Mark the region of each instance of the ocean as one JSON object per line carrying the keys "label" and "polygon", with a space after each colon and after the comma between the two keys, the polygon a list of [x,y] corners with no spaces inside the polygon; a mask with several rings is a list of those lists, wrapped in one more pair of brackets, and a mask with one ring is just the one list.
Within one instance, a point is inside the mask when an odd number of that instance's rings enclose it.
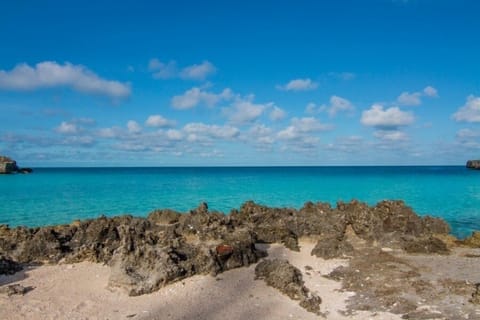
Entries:
{"label": "ocean", "polygon": [[248,199],[267,206],[301,208],[306,201],[328,202],[334,206],[337,201],[349,201],[354,198],[372,205],[384,199],[402,200],[419,214],[444,218],[452,226],[452,233],[459,237],[468,236],[474,230],[480,230],[480,171],[469,170],[462,166],[373,166],[369,167],[219,167],[123,168],[36,168],[32,174],[0,175],[0,224],[34,226],[69,223],[76,219],[94,218],[103,215],[109,216],[126,214],[143,217],[156,208],[168,208],[183,212],[197,207],[200,202],[207,202],[210,209],[227,213],[233,208],[238,208]]}

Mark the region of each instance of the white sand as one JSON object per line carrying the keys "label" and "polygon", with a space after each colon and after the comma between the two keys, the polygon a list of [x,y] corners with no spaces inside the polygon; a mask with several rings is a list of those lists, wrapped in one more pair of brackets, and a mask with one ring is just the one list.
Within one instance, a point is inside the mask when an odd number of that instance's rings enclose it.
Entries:
{"label": "white sand", "polygon": [[[118,290],[110,291],[107,286],[110,271],[108,266],[84,262],[79,264],[69,265],[43,266],[30,269],[12,276],[0,276],[0,285],[17,283],[26,286],[31,286],[35,289],[22,296],[12,296],[0,295],[0,318],[4,320],[13,319],[203,319],[306,319],[318,319],[322,318],[301,308],[298,303],[265,284],[262,280],[254,281],[254,271],[255,265],[226,272],[215,277],[209,276],[195,276],[167,286],[154,293],[137,297],[130,297]],[[340,291],[340,283],[321,277],[347,261],[338,259],[325,260],[310,256],[313,244],[306,241],[301,243],[302,252],[293,252],[280,245],[269,246],[269,258],[285,258],[301,270],[307,287],[322,298],[321,311],[327,315],[326,319],[401,319],[400,316],[387,313],[358,312],[354,315],[345,316],[338,312],[345,309],[345,300],[354,294]],[[304,266],[310,266],[314,270],[307,271]]]}

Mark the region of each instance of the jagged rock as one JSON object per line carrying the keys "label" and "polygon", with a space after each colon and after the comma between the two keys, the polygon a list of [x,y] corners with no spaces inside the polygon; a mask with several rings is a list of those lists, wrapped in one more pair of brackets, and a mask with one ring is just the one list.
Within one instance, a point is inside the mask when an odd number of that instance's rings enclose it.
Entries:
{"label": "jagged rock", "polygon": [[299,210],[288,208],[270,208],[247,201],[239,210],[233,210],[230,215],[209,211],[206,203],[184,215],[170,210],[156,210],[146,218],[136,218],[131,216],[103,217],[82,221],[75,221],[68,225],[51,226],[34,228],[0,226],[0,251],[18,263],[45,263],[91,261],[108,264],[113,268],[109,286],[124,287],[133,295],[151,292],[168,283],[196,274],[217,274],[226,270],[254,263],[266,253],[255,248],[256,242],[271,243],[278,242],[293,250],[298,250],[298,238],[306,236],[315,238],[319,241],[312,254],[327,258],[350,254],[352,249],[345,236],[347,226],[358,237],[378,246],[428,253],[442,252],[444,242],[432,236],[448,232],[448,226],[440,219],[419,217],[401,201],[384,201],[372,207],[357,201],[339,203],[336,209],[325,203],[307,203]]}
{"label": "jagged rock", "polygon": [[352,254],[354,250],[353,246],[346,240],[342,239],[338,239],[337,237],[330,237],[324,238],[319,240],[316,245],[311,252],[311,254],[325,259],[329,259],[343,257]]}
{"label": "jagged rock", "polygon": [[298,242],[298,235],[295,231],[295,220],[296,210],[284,208],[271,208],[259,205],[251,201],[249,201],[241,206],[240,212],[234,210],[231,214],[231,218],[236,225],[246,225],[254,231],[257,235],[258,241],[268,243],[281,242],[288,248],[292,250],[299,251]]}
{"label": "jagged rock", "polygon": [[300,300],[300,305],[307,310],[314,313],[319,314],[320,310],[321,298],[310,293],[309,289],[304,286],[301,271],[297,268],[291,265],[288,261],[284,260],[275,259],[273,260],[263,260],[256,266],[255,271],[256,279],[263,279],[267,285],[272,286],[288,296],[293,300]]}
{"label": "jagged rock", "polygon": [[11,275],[17,272],[22,270],[22,266],[18,263],[4,256],[0,256],[0,275]]}
{"label": "jagged rock", "polygon": [[[138,236],[134,230],[122,230],[122,244],[115,253],[110,263],[112,269],[109,283],[110,287],[120,287],[126,289],[129,295],[139,295],[152,292],[169,283],[197,274],[216,274],[234,268],[246,266],[257,261],[263,254],[255,249],[255,239],[250,232],[239,230],[224,236],[223,241],[229,244],[208,244],[200,241],[190,242],[178,235],[174,238],[170,235],[161,234],[154,243],[145,242],[143,238]],[[145,231],[147,238],[151,231]],[[218,250],[219,247],[224,249]],[[226,253],[228,247],[228,255]]]}
{"label": "jagged rock", "polygon": [[163,225],[166,224],[172,224],[177,223],[181,214],[172,210],[166,209],[163,210],[156,210],[150,213],[147,218],[149,221],[154,223]]}
{"label": "jagged rock", "polygon": [[416,238],[408,240],[404,243],[403,248],[406,252],[411,253],[423,253],[430,254],[434,253],[441,254],[448,254],[449,250],[446,244],[441,240],[437,238],[433,237],[429,237],[427,238]]}

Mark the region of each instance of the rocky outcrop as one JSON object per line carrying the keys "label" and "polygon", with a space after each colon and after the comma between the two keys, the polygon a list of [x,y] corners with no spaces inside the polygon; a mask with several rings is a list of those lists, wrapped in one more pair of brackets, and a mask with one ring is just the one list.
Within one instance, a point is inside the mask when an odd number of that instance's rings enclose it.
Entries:
{"label": "rocky outcrop", "polygon": [[354,249],[347,239],[346,232],[347,228],[359,238],[371,244],[415,252],[444,252],[446,246],[438,235],[446,235],[449,231],[448,225],[440,219],[418,216],[401,201],[384,201],[372,207],[357,201],[346,203],[341,202],[334,208],[324,203],[307,203],[299,210],[288,208],[271,208],[250,202],[243,204],[239,210],[234,210],[228,215],[210,211],[205,203],[185,214],[169,210],[156,210],[146,218],[127,216],[76,221],[68,225],[51,226],[34,228],[0,226],[0,251],[16,263],[46,263],[92,261],[108,264],[112,268],[109,286],[125,288],[132,296],[151,292],[169,283],[197,274],[217,274],[230,269],[250,265],[266,254],[255,247],[255,243],[281,243],[293,250],[299,250],[298,239],[304,237],[315,238],[318,242],[311,254],[325,258],[351,255]]}
{"label": "rocky outcrop", "polygon": [[468,160],[466,164],[466,167],[470,169],[475,169],[480,170],[480,160]]}
{"label": "rocky outcrop", "polygon": [[15,161],[9,158],[4,156],[0,156],[0,174],[8,174],[16,172],[18,169],[17,165]]}
{"label": "rocky outcrop", "polygon": [[293,300],[299,300],[302,307],[311,312],[318,314],[320,314],[320,310],[321,298],[311,293],[309,289],[305,287],[301,271],[297,268],[291,265],[288,261],[284,260],[275,259],[273,260],[264,260],[257,265],[255,269],[255,273],[256,279],[263,279],[266,283],[268,285],[277,289],[288,296]]}
{"label": "rocky outcrop", "polygon": [[33,172],[33,169],[29,168],[19,168],[16,163],[16,161],[8,157],[4,156],[0,156],[0,174],[9,174],[18,172],[19,173],[24,173],[24,174]]}

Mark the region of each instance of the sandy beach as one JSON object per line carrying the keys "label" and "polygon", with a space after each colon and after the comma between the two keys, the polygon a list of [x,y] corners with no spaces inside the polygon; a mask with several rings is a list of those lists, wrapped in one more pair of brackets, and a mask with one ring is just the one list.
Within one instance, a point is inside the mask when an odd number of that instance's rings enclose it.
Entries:
{"label": "sandy beach", "polygon": [[[348,265],[348,259],[333,259],[327,260],[309,255],[315,243],[303,239],[300,252],[295,252],[277,244],[261,246],[268,247],[268,259],[285,259],[301,270],[306,287],[322,298],[321,315],[317,315],[304,309],[295,301],[260,280],[255,280],[255,264],[249,267],[230,270],[216,276],[204,275],[197,275],[166,286],[154,293],[133,297],[118,289],[109,289],[108,282],[110,268],[104,265],[88,262],[31,267],[14,275],[0,277],[0,285],[19,284],[32,290],[23,295],[0,295],[0,304],[3,319],[144,319],[317,319],[402,319],[401,315],[387,312],[376,312],[353,310],[347,308],[348,300],[358,298],[356,293],[342,289],[341,283],[324,277],[338,267]],[[458,250],[452,257],[418,255],[407,257],[410,261],[430,272],[423,275],[432,278],[480,280],[480,271],[475,268],[477,258],[469,258],[468,255],[479,254],[480,250]],[[452,301],[454,307],[466,310],[464,319],[480,319],[480,308],[464,307],[467,299]],[[419,300],[417,310],[422,311],[430,311],[439,316],[428,319],[450,319],[438,310],[438,306],[425,304]],[[469,308],[475,312],[468,313]]]}
{"label": "sandy beach", "polygon": [[[171,319],[319,319],[319,316],[305,310],[295,301],[260,280],[254,280],[254,266],[227,271],[215,277],[208,275],[194,276],[167,286],[154,293],[135,297],[129,296],[120,290],[112,290],[108,288],[109,266],[88,262],[33,267],[12,276],[0,276],[0,285],[18,284],[34,288],[24,295],[0,295],[0,305],[4,319]],[[348,316],[342,314],[346,309],[346,300],[355,294],[351,292],[341,292],[341,283],[322,277],[337,267],[348,262],[344,259],[326,260],[309,255],[315,243],[305,241],[301,243],[302,252],[295,252],[276,244],[268,246],[269,259],[278,258],[285,259],[301,270],[306,286],[322,298],[321,311],[327,319],[402,319],[397,314],[360,311]]]}

